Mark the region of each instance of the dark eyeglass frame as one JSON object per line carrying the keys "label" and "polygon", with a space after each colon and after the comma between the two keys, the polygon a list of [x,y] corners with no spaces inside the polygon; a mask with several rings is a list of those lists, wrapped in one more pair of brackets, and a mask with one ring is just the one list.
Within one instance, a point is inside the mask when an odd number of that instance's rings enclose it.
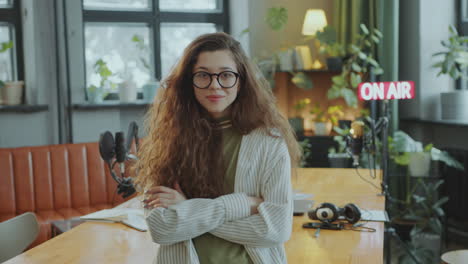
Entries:
{"label": "dark eyeglass frame", "polygon": [[[194,86],[200,89],[206,89],[212,84],[213,78],[211,77],[216,76],[217,83],[223,88],[224,88],[228,89],[234,87],[237,83],[240,76],[240,74],[232,71],[224,71],[217,73],[211,73],[204,71],[199,71],[192,74],[192,82]],[[236,79],[233,85],[231,86],[224,86],[220,83],[219,78],[220,75],[227,72],[231,73],[235,75]],[[198,74],[199,73],[204,73],[210,76],[210,81],[206,87],[200,87],[195,84],[194,79],[196,74]]]}

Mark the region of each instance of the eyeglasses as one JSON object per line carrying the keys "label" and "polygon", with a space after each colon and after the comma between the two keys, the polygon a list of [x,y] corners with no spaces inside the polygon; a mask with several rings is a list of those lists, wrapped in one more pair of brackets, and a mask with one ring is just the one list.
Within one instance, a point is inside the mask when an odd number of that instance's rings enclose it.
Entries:
{"label": "eyeglasses", "polygon": [[202,71],[201,71],[194,73],[192,77],[193,85],[198,88],[202,89],[206,89],[207,88],[211,85],[213,76],[216,76],[217,81],[222,88],[231,88],[235,86],[239,77],[239,74],[231,71],[225,71],[218,73],[210,73]]}

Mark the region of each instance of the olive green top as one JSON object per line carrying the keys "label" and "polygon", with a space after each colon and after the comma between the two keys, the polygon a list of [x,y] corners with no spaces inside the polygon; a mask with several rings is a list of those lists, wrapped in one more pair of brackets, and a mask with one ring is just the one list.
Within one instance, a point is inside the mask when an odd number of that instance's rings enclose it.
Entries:
{"label": "olive green top", "polygon": [[[199,258],[200,264],[253,264],[253,263],[243,245],[234,243],[215,236],[209,233],[206,233],[193,239],[193,243],[197,252]],[[220,120],[219,124],[222,130],[223,146],[223,157],[226,170],[224,182],[224,190],[226,194],[234,193],[234,187],[237,161],[241,143],[242,135],[232,127],[230,120]]]}

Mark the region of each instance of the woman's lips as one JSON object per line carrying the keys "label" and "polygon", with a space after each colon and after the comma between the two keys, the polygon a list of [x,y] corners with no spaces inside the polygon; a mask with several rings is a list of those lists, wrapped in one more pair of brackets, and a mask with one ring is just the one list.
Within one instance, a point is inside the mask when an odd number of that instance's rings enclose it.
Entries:
{"label": "woman's lips", "polygon": [[210,101],[213,102],[217,102],[223,99],[224,97],[225,96],[217,95],[213,95],[205,97]]}

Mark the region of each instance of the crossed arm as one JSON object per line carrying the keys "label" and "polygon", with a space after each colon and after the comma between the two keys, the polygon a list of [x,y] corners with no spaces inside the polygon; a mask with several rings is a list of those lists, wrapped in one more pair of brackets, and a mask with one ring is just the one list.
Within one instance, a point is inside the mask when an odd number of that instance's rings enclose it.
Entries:
{"label": "crossed arm", "polygon": [[215,199],[189,199],[166,208],[162,207],[155,207],[146,218],[153,241],[159,244],[172,244],[191,239],[207,232],[232,242],[257,247],[270,247],[284,242],[290,237],[292,221],[292,203],[290,177],[290,160],[287,152],[282,151],[277,160],[262,176],[266,178],[261,187],[261,193],[263,200],[257,207],[258,213],[252,215],[251,210],[252,199],[244,193],[235,193],[221,196]]}

